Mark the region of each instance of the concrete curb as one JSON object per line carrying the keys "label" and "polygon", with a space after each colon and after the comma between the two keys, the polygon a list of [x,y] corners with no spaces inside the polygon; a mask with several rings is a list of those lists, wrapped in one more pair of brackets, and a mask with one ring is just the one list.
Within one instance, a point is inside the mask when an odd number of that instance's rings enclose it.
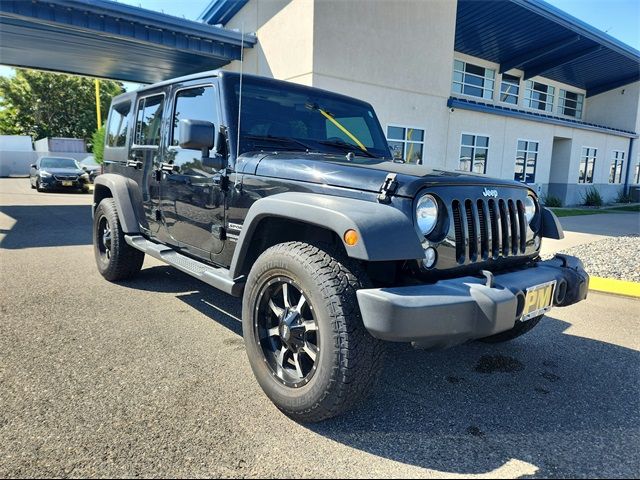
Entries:
{"label": "concrete curb", "polygon": [[637,298],[640,298],[640,283],[636,282],[630,282],[607,278],[591,277],[589,283],[589,289],[595,291]]}

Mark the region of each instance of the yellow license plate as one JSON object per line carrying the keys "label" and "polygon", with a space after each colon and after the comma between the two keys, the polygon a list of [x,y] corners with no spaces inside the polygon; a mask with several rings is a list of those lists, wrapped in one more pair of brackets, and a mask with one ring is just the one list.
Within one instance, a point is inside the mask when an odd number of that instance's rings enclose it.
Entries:
{"label": "yellow license plate", "polygon": [[529,319],[543,314],[552,308],[556,282],[555,280],[526,289],[525,306],[521,320],[525,321]]}
{"label": "yellow license plate", "polygon": [[71,181],[62,181],[62,185],[65,186],[72,186],[73,184],[73,182]]}

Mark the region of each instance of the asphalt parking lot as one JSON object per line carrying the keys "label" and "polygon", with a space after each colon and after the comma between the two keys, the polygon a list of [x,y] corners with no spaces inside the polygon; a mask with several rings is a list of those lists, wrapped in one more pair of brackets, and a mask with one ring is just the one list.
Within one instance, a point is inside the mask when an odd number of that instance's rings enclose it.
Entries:
{"label": "asphalt parking lot", "polygon": [[245,356],[239,325],[240,302],[149,258],[139,278],[119,284],[107,283],[95,270],[91,240],[90,195],[35,193],[24,179],[0,179],[0,477],[126,477],[221,476],[244,477],[503,477],[640,477],[640,301],[592,293],[587,301],[570,308],[552,310],[536,329],[511,343],[499,345],[471,344],[440,352],[420,352],[403,345],[391,346],[383,379],[368,402],[349,415],[316,425],[297,425],[272,406],[255,381]]}

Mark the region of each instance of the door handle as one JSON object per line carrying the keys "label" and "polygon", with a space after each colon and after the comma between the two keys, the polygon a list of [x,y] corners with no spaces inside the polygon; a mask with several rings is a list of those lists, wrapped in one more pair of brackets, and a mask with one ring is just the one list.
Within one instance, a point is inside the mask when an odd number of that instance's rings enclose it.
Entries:
{"label": "door handle", "polygon": [[160,170],[163,172],[168,173],[172,173],[176,172],[180,169],[177,165],[170,163],[164,163],[164,162],[160,164]]}
{"label": "door handle", "polygon": [[126,163],[126,166],[138,169],[142,168],[143,164],[144,163],[140,160],[135,158],[131,159],[128,159]]}

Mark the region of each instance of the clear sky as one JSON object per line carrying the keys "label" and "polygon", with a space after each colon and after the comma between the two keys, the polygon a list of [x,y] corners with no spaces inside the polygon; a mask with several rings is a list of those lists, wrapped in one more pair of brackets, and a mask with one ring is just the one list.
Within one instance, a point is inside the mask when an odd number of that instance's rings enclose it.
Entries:
{"label": "clear sky", "polygon": [[[547,0],[550,4],[607,33],[613,37],[635,48],[640,51],[640,0]],[[189,19],[196,20],[211,0],[119,0],[119,2],[141,7]],[[12,75],[12,68],[0,66],[0,76]],[[127,85],[128,88],[134,88],[136,84]],[[393,0],[380,0],[384,1],[395,1]]]}

